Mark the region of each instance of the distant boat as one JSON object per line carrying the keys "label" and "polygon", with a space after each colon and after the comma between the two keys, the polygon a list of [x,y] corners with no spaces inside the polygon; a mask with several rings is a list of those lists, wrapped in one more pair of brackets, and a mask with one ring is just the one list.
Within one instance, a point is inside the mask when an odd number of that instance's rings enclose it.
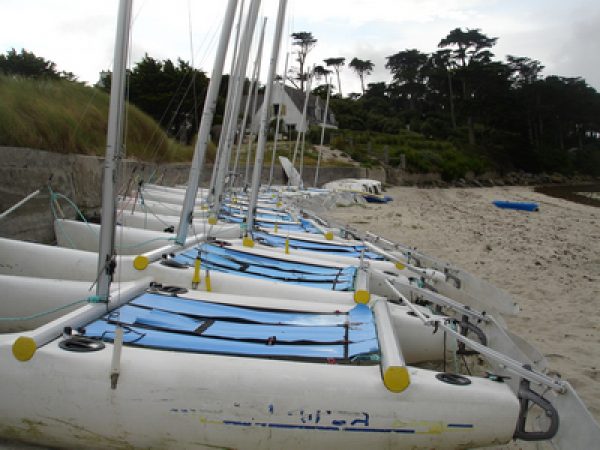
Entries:
{"label": "distant boat", "polygon": [[392,197],[383,194],[383,189],[380,181],[371,179],[342,179],[326,183],[323,187],[330,190],[335,191],[351,192],[360,195],[365,200],[370,203],[387,203],[393,200]]}
{"label": "distant boat", "polygon": [[539,205],[534,202],[526,202],[504,201],[496,200],[492,202],[496,207],[504,209],[511,209],[527,211],[539,211]]}

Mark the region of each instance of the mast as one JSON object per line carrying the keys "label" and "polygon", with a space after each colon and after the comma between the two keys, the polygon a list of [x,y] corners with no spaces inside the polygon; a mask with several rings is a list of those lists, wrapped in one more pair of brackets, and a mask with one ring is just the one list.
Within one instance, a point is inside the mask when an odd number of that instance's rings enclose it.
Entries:
{"label": "mast", "polygon": [[[242,123],[239,134],[235,160],[232,172],[233,172],[233,178],[237,176],[240,155],[247,124],[248,116],[250,113],[250,120],[252,123],[252,117],[256,111],[250,111],[251,100],[254,89],[258,84],[263,48],[265,31],[267,20],[265,16],[263,23],[259,40],[259,44],[254,64],[253,74],[250,86],[249,86]],[[232,183],[229,184],[232,186],[237,183]],[[245,167],[247,167],[249,162],[248,160]],[[248,152],[248,157],[250,153]]]}
{"label": "mast", "polygon": [[300,160],[299,167],[299,171],[301,187],[304,188],[303,177],[304,159],[305,147],[306,133],[308,129],[307,112],[306,108],[306,104],[308,104],[310,97],[310,91],[312,87],[312,83],[314,76],[314,64],[312,71],[307,82],[306,91],[306,100],[305,109],[303,117],[303,123],[302,140]]}
{"label": "mast", "polygon": [[[273,88],[273,83],[275,75],[278,57],[279,53],[287,0],[280,0],[276,26],[268,75],[261,114],[260,124],[256,156],[253,171],[252,185],[250,193],[250,201],[248,206],[247,227],[247,233],[251,233],[254,223],[254,211],[256,207],[260,185],[262,168],[268,128],[269,110]],[[249,243],[247,235],[244,243]]]}
{"label": "mast", "polygon": [[98,279],[96,289],[96,295],[99,301],[108,301],[110,286],[116,264],[114,257],[114,246],[116,203],[116,170],[121,157],[123,142],[123,131],[125,98],[126,70],[130,32],[132,0],[121,0],[119,6],[110,99],[106,151],[104,163],[102,197],[101,222],[98,262]]}
{"label": "mast", "polygon": [[320,145],[318,155],[318,159],[315,173],[314,186],[316,189],[318,182],[319,169],[320,165],[322,156],[322,150],[324,141],[325,127],[326,126],[330,97],[331,84],[327,83],[328,89],[327,87],[327,92],[325,109],[322,123],[322,127],[320,141]]}
{"label": "mast", "polygon": [[216,108],[219,88],[221,81],[224,63],[238,0],[229,0],[224,19],[216,56],[203,109],[199,131],[190,172],[176,239],[177,245],[183,245],[186,239],[189,225],[193,218],[193,211],[203,165],[210,135],[210,129]]}
{"label": "mast", "polygon": [[[230,75],[228,79],[227,95],[224,112],[224,118],[221,125],[220,137],[227,124],[227,118],[230,108],[231,98],[231,94],[233,91],[234,76],[238,51],[240,47],[242,21],[245,1],[241,0],[238,16],[235,39],[233,47],[233,52],[230,65]],[[214,189],[216,177],[219,169],[220,159],[220,153],[222,148],[220,139],[215,158],[211,178],[209,185],[209,193],[207,199],[210,204],[214,198]]]}
{"label": "mast", "polygon": [[287,73],[288,65],[289,53],[286,53],[286,56],[284,68],[284,72],[281,80],[279,84],[280,92],[280,99],[276,121],[276,126],[272,154],[270,169],[269,174],[268,186],[271,187],[274,172],[274,168],[279,131],[283,98],[285,94],[285,84]]}
{"label": "mast", "polygon": [[234,139],[234,135],[237,128],[237,122],[240,106],[240,100],[246,72],[250,49],[260,6],[261,0],[252,0],[242,35],[240,51],[236,63],[235,76],[233,92],[228,94],[231,100],[229,112],[226,110],[223,127],[226,131],[221,133],[219,144],[219,167],[215,178],[213,203],[209,217],[209,224],[215,225],[223,199],[225,176],[229,166],[229,162]]}
{"label": "mast", "polygon": [[[244,180],[244,189],[247,189],[249,185],[248,182],[250,179],[250,157],[252,153],[252,144],[254,140],[255,135],[251,126],[250,133],[247,145],[247,150],[245,171]],[[254,86],[252,94],[252,104],[251,109],[254,113],[256,111],[259,86],[257,82]]]}
{"label": "mast", "polygon": [[293,168],[295,165],[299,147],[300,145],[301,134],[304,133],[307,127],[306,119],[307,113],[307,109],[309,101],[310,95],[310,83],[312,78],[312,74],[307,81],[307,86],[305,96],[305,100],[303,106],[301,126],[300,128],[296,127],[297,134],[295,146],[292,161]]}

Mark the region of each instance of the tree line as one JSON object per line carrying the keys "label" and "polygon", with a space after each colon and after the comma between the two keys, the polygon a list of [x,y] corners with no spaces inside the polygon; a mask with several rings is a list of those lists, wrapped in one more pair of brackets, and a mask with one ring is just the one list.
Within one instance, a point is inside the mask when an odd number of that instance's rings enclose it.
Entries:
{"label": "tree line", "polygon": [[[330,80],[326,77],[335,71],[338,80],[337,92],[332,101],[332,108],[342,129],[394,133],[407,128],[435,139],[448,140],[465,150],[486,158],[492,167],[501,170],[521,169],[534,172],[545,171],[571,172],[575,170],[600,175],[600,94],[580,77],[541,76],[544,65],[539,61],[525,56],[508,55],[505,61],[496,60],[492,50],[499,38],[488,36],[479,29],[455,28],[440,40],[437,52],[425,53],[415,49],[405,49],[387,57],[385,67],[393,75],[390,83],[378,82],[365,84],[365,77],[371,73],[374,66],[370,60],[352,59],[349,66],[361,80],[362,94],[353,94],[343,97],[338,73],[345,64],[346,57],[327,58],[323,61],[332,71],[316,65],[315,70],[316,78],[325,78],[325,83],[315,88],[313,93],[325,97]],[[317,41],[309,31],[292,34],[299,54],[314,47]],[[311,42],[311,47],[302,46],[306,41]]]}
{"label": "tree line", "polygon": [[[347,65],[360,79],[362,93],[353,93],[343,96],[339,73],[346,64],[346,58],[337,56],[324,59],[323,64],[313,67],[317,85],[313,90],[315,94],[325,97],[328,88],[338,91],[332,96],[331,105],[341,129],[394,134],[407,129],[436,140],[446,140],[463,151],[485,159],[490,167],[498,170],[555,171],[566,173],[576,170],[600,176],[600,95],[582,79],[541,74],[544,67],[540,61],[523,56],[508,55],[505,61],[497,60],[492,51],[499,38],[489,37],[478,29],[455,28],[439,41],[438,51],[426,54],[416,49],[405,49],[387,57],[385,65],[392,75],[391,82],[365,82],[375,66],[372,61],[353,57]],[[208,81],[206,74],[183,61],[158,60],[146,54],[129,72],[128,100],[151,116],[172,136],[184,143],[190,143],[196,132]],[[24,50],[19,53],[13,49],[0,56],[0,73],[22,76],[77,81],[73,73],[57,71],[55,64]],[[319,41],[309,32],[292,33],[298,66],[285,76],[300,89],[304,89],[310,70],[307,56]],[[215,122],[219,123],[223,112],[228,82],[226,75],[222,81]],[[96,87],[110,91],[110,72],[106,72]]]}
{"label": "tree line", "polygon": [[72,72],[58,71],[54,62],[45,59],[23,49],[19,53],[13,48],[6,52],[6,55],[0,54],[0,74],[11,75],[16,75],[25,77],[51,79],[57,80],[62,79],[69,81],[76,81],[77,77]]}
{"label": "tree line", "polygon": [[[175,63],[169,59],[160,61],[147,54],[128,71],[127,97],[129,101],[154,118],[165,131],[172,137],[176,138],[183,144],[190,144],[198,130],[200,116],[209,82],[204,72],[194,68],[187,62],[180,59]],[[221,85],[216,118],[220,122],[223,111],[228,77],[225,77]],[[96,86],[106,92],[110,91],[111,72],[105,71]]]}

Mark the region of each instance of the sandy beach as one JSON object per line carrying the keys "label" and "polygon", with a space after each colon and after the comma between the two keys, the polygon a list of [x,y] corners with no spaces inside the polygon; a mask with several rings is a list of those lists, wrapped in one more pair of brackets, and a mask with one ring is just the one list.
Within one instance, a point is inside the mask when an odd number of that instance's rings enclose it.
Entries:
{"label": "sandy beach", "polygon": [[[547,356],[550,367],[573,385],[596,419],[600,417],[600,208],[578,204],[537,193],[527,187],[424,189],[408,187],[395,187],[387,191],[395,200],[386,205],[370,204],[336,208],[329,216],[363,230],[369,230],[395,241],[412,245],[424,252],[450,262],[508,291],[521,306],[519,316],[506,318],[510,329],[530,342]],[[491,200],[536,201],[540,206],[538,213],[495,208]]]}

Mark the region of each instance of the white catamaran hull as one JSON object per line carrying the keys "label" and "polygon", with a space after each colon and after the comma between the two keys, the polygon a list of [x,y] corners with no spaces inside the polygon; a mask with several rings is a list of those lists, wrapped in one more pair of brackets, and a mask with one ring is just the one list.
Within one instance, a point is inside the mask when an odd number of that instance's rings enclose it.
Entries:
{"label": "white catamaran hull", "polygon": [[[118,254],[132,255],[136,255],[174,244],[175,234],[138,228],[120,226],[115,230],[115,249]],[[54,223],[54,227],[58,247],[70,248],[92,252],[98,252],[98,247],[100,231],[100,225],[64,219],[57,219]]]}
{"label": "white catamaran hull", "polygon": [[[19,297],[28,312],[19,313],[10,311],[10,317],[38,313],[90,296],[89,288],[97,277],[97,253],[4,239],[0,239],[0,254],[13,255],[9,263],[0,267],[3,274],[14,276],[15,291],[20,291]],[[201,270],[198,291],[199,295],[230,294],[242,297],[251,296],[261,297],[274,308],[296,307],[298,302],[309,302],[313,308],[330,307],[341,309],[355,304],[353,291],[335,291],[283,283],[266,279],[240,277],[239,275],[210,271],[210,292],[206,292],[207,286],[206,270]],[[406,347],[407,359],[413,362],[420,361],[440,360],[443,356],[443,333],[433,334],[430,328],[424,327],[418,319],[408,314],[408,310],[401,305],[391,304],[390,309],[397,332],[403,336],[403,348]],[[194,273],[194,268],[171,268],[155,262],[143,270],[134,269],[134,256],[117,256],[116,281],[133,281],[150,276],[157,283],[191,289]],[[43,278],[34,282],[43,290],[47,290],[44,303],[36,295],[26,296],[29,279]],[[57,279],[61,279],[65,286],[73,286],[73,295],[61,296],[61,286]],[[23,329],[32,328],[29,324],[17,327]],[[40,319],[40,323],[45,323],[50,319]]]}
{"label": "white catamaran hull", "polygon": [[3,362],[0,374],[0,385],[5,387],[0,405],[0,434],[5,437],[46,445],[76,448],[216,448],[263,449],[468,448],[507,442],[511,439],[518,416],[518,401],[505,384],[474,378],[469,386],[450,385],[437,380],[434,372],[410,368],[411,384],[403,393],[392,393],[383,386],[379,366],[350,366],[174,352],[123,347],[117,389],[111,389],[110,372],[113,345],[97,352],[79,353],[65,351],[54,341],[39,349],[32,360],[20,363],[11,354],[12,336],[0,337],[0,358]]}
{"label": "white catamaran hull", "polygon": [[[175,242],[175,234],[134,227],[118,226],[115,232],[115,245],[116,253],[123,255],[138,255],[154,251],[163,247],[171,247]],[[58,247],[94,252],[98,252],[98,241],[100,229],[100,225],[58,218],[55,222],[55,230]],[[239,226],[231,224],[218,225],[212,231],[212,237],[223,239],[239,235]],[[185,248],[201,242],[207,238],[203,233],[189,235],[182,247]]]}
{"label": "white catamaran hull", "polygon": [[[34,329],[80,307],[93,294],[90,290],[92,283],[87,281],[78,281],[5,275],[0,275],[0,318],[0,333],[14,332]],[[120,286],[114,286],[113,291],[129,286],[127,282]]]}
{"label": "white catamaran hull", "polygon": [[[144,200],[150,200],[158,202],[162,202],[178,204],[182,204],[185,196],[185,191],[179,192],[172,192],[150,189],[146,189],[142,191]],[[205,198],[199,194],[195,202],[195,207],[200,208],[205,202]]]}
{"label": "white catamaran hull", "polygon": [[[143,202],[139,199],[129,197],[118,200],[118,209],[123,211],[124,214],[133,211],[144,212],[162,215],[180,216],[182,207],[182,205],[178,203],[172,203],[149,200],[144,200]],[[207,213],[207,210],[200,209],[198,208],[193,211],[195,217],[201,217],[202,215]]]}
{"label": "white catamaran hull", "polygon": [[[457,277],[446,277],[444,264],[432,258],[428,258],[420,261],[428,271],[434,274],[434,279],[427,280],[441,293],[466,305],[480,309],[508,315],[516,315],[519,309],[514,300],[507,292],[494,286],[487,282],[461,270]],[[335,235],[332,241],[317,234],[294,232],[281,233],[270,233],[281,238],[289,237],[293,239],[301,239],[323,244],[362,245],[362,241],[352,240],[345,240]],[[357,259],[341,255],[324,252],[313,252],[296,249],[291,249],[290,253],[294,255],[313,257],[330,261],[336,261],[343,264],[357,264]],[[370,260],[369,264],[374,268],[382,272],[418,277],[418,275],[406,269],[400,270],[391,261],[380,261]],[[400,262],[406,262],[406,257],[396,252],[389,252],[395,255]],[[277,253],[283,253],[284,249],[280,248],[266,247]]]}
{"label": "white catamaran hull", "polygon": [[[137,228],[158,231],[164,231],[168,229],[173,231],[177,231],[180,219],[178,216],[164,215],[158,215],[137,211],[133,213],[125,212],[117,218],[119,225]],[[214,226],[209,224],[206,219],[199,218],[193,220],[193,224],[188,228],[188,235],[201,234],[206,234],[210,228],[212,236],[229,237],[234,238],[240,236],[240,225],[238,224],[219,222]]]}

